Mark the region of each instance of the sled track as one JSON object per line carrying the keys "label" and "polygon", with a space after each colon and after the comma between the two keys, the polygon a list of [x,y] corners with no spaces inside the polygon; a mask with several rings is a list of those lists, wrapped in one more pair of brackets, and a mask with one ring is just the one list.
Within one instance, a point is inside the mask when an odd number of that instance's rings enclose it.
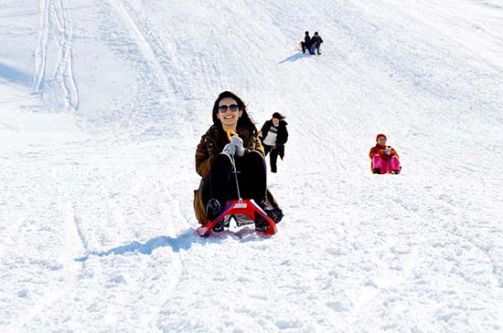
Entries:
{"label": "sled track", "polygon": [[[40,0],[40,7],[41,17],[40,21],[38,46],[35,51],[35,70],[32,88],[32,93],[39,94],[43,94],[50,88],[45,86],[45,83],[55,84],[51,89],[58,87],[62,91],[56,93],[58,100],[64,105],[65,109],[74,110],[78,109],[79,103],[79,94],[75,78],[73,72],[73,56],[72,52],[73,34],[72,20],[68,0]],[[57,52],[54,56],[56,60],[54,72],[49,76],[47,72],[48,62],[51,61],[48,50],[50,41],[54,41],[57,47]],[[55,30],[58,33],[50,33]]]}
{"label": "sled track", "polygon": [[[42,298],[42,301],[31,307],[27,314],[23,316],[23,320],[16,324],[9,327],[6,331],[13,331],[13,332],[25,330],[25,327],[31,323],[34,319],[45,311],[51,312],[51,307],[70,293],[70,292],[74,290],[82,275],[86,267],[86,262],[76,265],[71,259],[64,264],[73,271],[70,283],[64,283],[62,288],[58,288],[58,292],[53,293],[52,290],[45,293]],[[63,226],[67,235],[73,235],[73,237],[70,236],[69,244],[73,245],[72,239],[79,238],[82,242],[83,247],[87,250],[87,244],[80,228],[78,217],[76,216],[75,207],[68,206],[65,221]],[[68,251],[72,250],[71,246],[69,246]]]}
{"label": "sled track", "polygon": [[137,46],[145,63],[150,69],[151,74],[155,79],[160,81],[161,85],[167,96],[175,96],[172,92],[174,89],[171,85],[170,81],[166,79],[166,73],[162,65],[162,59],[159,58],[155,51],[156,48],[160,48],[164,53],[168,53],[162,47],[160,43],[149,35],[143,33],[140,27],[129,13],[126,7],[122,3],[117,0],[108,0],[108,2],[120,18],[122,20]]}
{"label": "sled track", "polygon": [[[83,249],[86,255],[89,253],[88,243],[86,238],[82,230],[81,225],[81,221],[79,217],[77,216],[76,211],[76,203],[73,203],[72,208],[72,219],[74,227],[79,238],[82,244]],[[85,265],[85,262],[83,262],[83,265]]]}
{"label": "sled track", "polygon": [[[370,234],[377,235],[378,245],[373,248],[373,253],[379,253],[378,261],[383,260],[383,266],[375,270],[376,275],[371,277],[367,283],[370,288],[363,288],[362,294],[355,298],[355,325],[362,319],[361,314],[375,311],[383,300],[390,299],[389,290],[395,288],[394,298],[404,296],[408,293],[417,293],[420,298],[436,301],[438,296],[434,294],[435,287],[431,282],[438,274],[447,274],[451,280],[463,281],[469,291],[473,291],[485,286],[497,293],[501,283],[495,258],[496,252],[490,253],[476,238],[455,229],[456,222],[465,220],[458,208],[430,193],[415,194],[404,189],[400,183],[395,185],[396,190],[403,190],[395,194],[392,200],[387,201],[389,213],[382,222],[393,229],[387,230],[380,225],[368,221],[355,225],[356,233],[362,235]],[[434,314],[440,324],[446,320],[442,317],[448,313],[456,314],[471,310],[466,303],[460,308],[449,304],[442,312]],[[498,311],[494,310],[480,314],[491,321],[496,320]],[[447,215],[453,217],[453,221],[438,219],[434,211],[445,217],[444,210],[452,211]],[[438,202],[427,211],[422,202],[424,194],[428,197],[427,202]],[[367,188],[373,183],[364,182],[357,185]],[[477,233],[478,225],[470,226],[475,236]],[[415,279],[424,282],[414,285],[410,282]],[[421,268],[434,266],[426,271]],[[471,265],[477,261],[478,267]],[[459,296],[447,296],[453,299]],[[396,177],[383,175],[379,177]],[[477,258],[483,258],[481,263]],[[385,311],[392,311],[386,307]],[[397,216],[400,211],[404,213]]]}
{"label": "sled track", "polygon": [[40,22],[38,46],[35,51],[35,71],[32,89],[34,93],[40,92],[42,81],[45,75],[47,55],[47,47],[49,35],[49,24],[50,0],[41,0],[40,5],[41,18]]}

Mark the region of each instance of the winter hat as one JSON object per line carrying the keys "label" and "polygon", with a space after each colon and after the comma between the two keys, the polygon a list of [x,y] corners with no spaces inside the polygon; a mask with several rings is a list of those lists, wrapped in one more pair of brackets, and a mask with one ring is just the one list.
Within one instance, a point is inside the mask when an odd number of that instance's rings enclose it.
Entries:
{"label": "winter hat", "polygon": [[386,135],[382,134],[378,134],[376,138],[376,143],[378,141],[380,137],[384,137],[386,141],[387,139]]}
{"label": "winter hat", "polygon": [[272,118],[275,118],[281,120],[285,119],[285,117],[278,112],[274,112],[272,116]]}

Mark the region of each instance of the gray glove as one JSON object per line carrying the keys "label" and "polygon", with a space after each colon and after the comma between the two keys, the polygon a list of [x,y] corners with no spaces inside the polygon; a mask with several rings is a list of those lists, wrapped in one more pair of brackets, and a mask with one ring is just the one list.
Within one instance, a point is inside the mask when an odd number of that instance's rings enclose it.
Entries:
{"label": "gray glove", "polygon": [[236,147],[231,143],[229,143],[225,145],[221,153],[227,154],[228,156],[232,156],[234,155],[236,151]]}
{"label": "gray glove", "polygon": [[230,144],[232,144],[235,148],[235,152],[237,156],[241,157],[244,155],[245,151],[244,147],[243,146],[243,140],[237,136],[234,136],[230,138]]}
{"label": "gray glove", "polygon": [[391,153],[391,147],[389,147],[385,149],[385,153],[388,155],[392,154]]}

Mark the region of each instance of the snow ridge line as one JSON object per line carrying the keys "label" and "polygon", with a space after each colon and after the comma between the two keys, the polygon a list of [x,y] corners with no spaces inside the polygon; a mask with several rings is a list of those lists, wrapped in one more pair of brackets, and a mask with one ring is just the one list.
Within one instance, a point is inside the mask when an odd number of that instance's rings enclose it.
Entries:
{"label": "snow ridge line", "polygon": [[[165,74],[161,76],[163,84],[170,87],[174,92],[178,93],[180,89],[175,84],[177,80],[173,79],[167,81],[165,75],[171,74],[172,68],[176,66],[176,64],[172,64],[173,56],[172,51],[165,46],[173,44],[172,40],[166,40],[158,30],[152,23],[148,16],[144,13],[138,13],[137,21],[140,22],[135,24],[139,32],[141,27],[141,33],[143,38],[148,44],[152,52],[154,59],[158,66],[160,73]],[[129,3],[125,2],[125,6],[130,12],[134,12],[134,10]]]}
{"label": "snow ridge line", "polygon": [[39,38],[38,45],[35,51],[35,70],[32,87],[32,93],[40,93],[42,81],[45,75],[45,71],[47,55],[47,51],[49,22],[49,0],[41,0],[40,5],[40,11],[41,15],[39,31]]}
{"label": "snow ridge line", "polygon": [[73,40],[73,22],[71,16],[68,0],[59,0],[61,11],[63,18],[63,40],[64,42],[61,50],[63,63],[59,61],[58,68],[60,68],[58,75],[62,76],[63,80],[62,81],[66,95],[65,97],[70,107],[74,110],[78,109],[79,102],[79,95],[73,71],[73,54],[72,50]]}
{"label": "snow ridge line", "polygon": [[73,222],[76,228],[78,236],[83,246],[85,254],[86,252],[86,257],[89,255],[88,242],[82,230],[81,225],[81,221],[79,217],[77,216],[76,211],[76,203],[73,203],[72,207],[73,213]]}
{"label": "snow ridge line", "polygon": [[[55,39],[58,49],[56,68],[49,81],[53,82],[60,86],[63,92],[62,98],[64,102],[65,109],[76,110],[79,104],[79,95],[72,65],[73,58],[72,49],[73,33],[72,22],[68,0],[41,0],[40,6],[41,12],[41,18],[39,32],[39,42],[35,54],[35,71],[32,89],[32,94],[42,94],[44,91],[44,80],[46,76],[46,70],[48,59],[47,50],[50,39]],[[50,27],[57,27],[59,32],[57,36],[51,36],[50,31]]]}
{"label": "snow ridge line", "polygon": [[157,63],[155,55],[150,45],[143,35],[138,27],[132,18],[121,3],[115,0],[110,0],[109,2],[116,11],[127,25],[127,29],[131,32],[134,37],[135,41],[139,48],[143,56],[149,64],[154,65]]}

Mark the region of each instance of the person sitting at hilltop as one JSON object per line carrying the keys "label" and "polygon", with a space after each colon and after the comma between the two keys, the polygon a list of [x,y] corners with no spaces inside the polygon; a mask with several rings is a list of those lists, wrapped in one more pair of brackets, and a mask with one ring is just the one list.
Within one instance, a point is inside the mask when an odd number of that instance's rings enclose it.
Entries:
{"label": "person sitting at hilltop", "polygon": [[311,38],[308,31],[305,31],[305,35],[304,39],[301,43],[302,52],[305,54],[306,50],[308,50],[310,54],[314,54],[314,50],[312,47]]}
{"label": "person sitting at hilltop", "polygon": [[320,50],[321,44],[323,43],[323,39],[321,37],[316,31],[311,39],[312,54],[314,54],[314,51],[316,48],[318,56],[319,55],[321,55]]}

